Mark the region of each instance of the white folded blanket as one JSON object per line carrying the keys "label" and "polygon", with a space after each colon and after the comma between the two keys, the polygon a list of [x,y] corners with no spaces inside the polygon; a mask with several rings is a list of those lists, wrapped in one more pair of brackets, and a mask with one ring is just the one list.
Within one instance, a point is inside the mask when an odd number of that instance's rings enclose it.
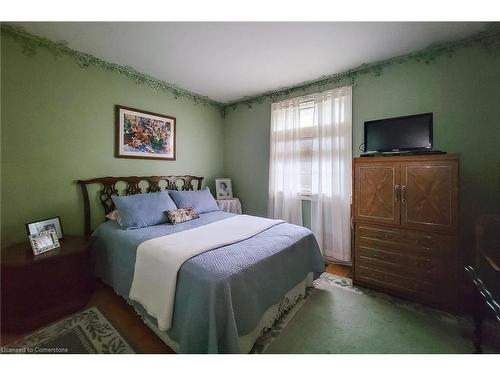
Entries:
{"label": "white folded blanket", "polygon": [[129,296],[133,300],[142,304],[148,313],[157,319],[159,329],[165,331],[170,329],[174,306],[177,276],[178,271],[184,262],[193,257],[207,251],[242,241],[254,236],[271,227],[284,222],[283,220],[275,220],[246,215],[238,215],[226,219],[191,229],[160,237],[145,241],[138,246],[133,280]]}

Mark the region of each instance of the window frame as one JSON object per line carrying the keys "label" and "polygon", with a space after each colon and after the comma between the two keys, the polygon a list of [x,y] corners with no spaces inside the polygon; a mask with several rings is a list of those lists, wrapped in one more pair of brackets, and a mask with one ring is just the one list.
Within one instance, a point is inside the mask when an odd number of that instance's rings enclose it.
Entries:
{"label": "window frame", "polygon": [[[299,111],[303,111],[312,109],[313,111],[311,122],[310,126],[302,128],[302,122],[300,125],[300,133],[299,137],[302,142],[303,139],[313,141],[314,114],[315,102],[313,99],[308,99],[303,101],[299,105]],[[310,155],[310,161],[311,165],[310,172],[310,180],[309,189],[307,192],[304,188],[301,180],[301,200],[311,201],[312,191],[312,146],[311,144]],[[302,133],[303,129],[308,134],[304,135]],[[302,113],[300,113],[300,121],[302,121]],[[301,150],[301,163],[302,161],[302,148]]]}

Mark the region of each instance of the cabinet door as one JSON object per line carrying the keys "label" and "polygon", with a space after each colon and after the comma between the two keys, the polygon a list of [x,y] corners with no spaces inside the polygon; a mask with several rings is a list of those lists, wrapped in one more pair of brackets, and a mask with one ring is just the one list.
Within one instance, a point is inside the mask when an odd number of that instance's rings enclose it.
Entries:
{"label": "cabinet door", "polygon": [[400,176],[400,167],[398,163],[384,162],[368,162],[364,163],[358,162],[355,168],[355,219],[377,223],[399,224],[400,214],[399,198]]}
{"label": "cabinet door", "polygon": [[457,218],[458,160],[446,160],[444,161],[429,161],[407,162],[401,165],[401,225],[407,227],[452,232],[456,230]]}

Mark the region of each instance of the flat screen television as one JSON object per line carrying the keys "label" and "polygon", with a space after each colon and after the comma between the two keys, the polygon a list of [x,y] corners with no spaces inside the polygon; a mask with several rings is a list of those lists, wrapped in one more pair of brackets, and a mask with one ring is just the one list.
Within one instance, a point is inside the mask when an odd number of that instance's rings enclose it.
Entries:
{"label": "flat screen television", "polygon": [[417,151],[432,150],[433,144],[433,113],[422,114],[384,119],[379,120],[367,121],[364,124],[364,152],[386,152]]}

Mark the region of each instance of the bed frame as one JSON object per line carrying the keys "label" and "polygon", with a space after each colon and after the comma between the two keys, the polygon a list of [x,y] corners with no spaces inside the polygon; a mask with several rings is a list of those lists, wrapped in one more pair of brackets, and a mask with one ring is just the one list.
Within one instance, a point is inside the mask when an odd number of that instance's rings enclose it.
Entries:
{"label": "bed frame", "polygon": [[[84,232],[85,236],[91,236],[91,216],[89,196],[87,185],[94,184],[102,184],[102,190],[99,190],[99,201],[104,209],[105,215],[115,210],[115,206],[112,200],[113,195],[117,196],[120,195],[116,187],[117,182],[125,182],[126,186],[123,195],[131,195],[143,193],[149,193],[163,191],[159,183],[165,180],[166,184],[164,190],[200,190],[202,185],[203,177],[185,175],[183,176],[139,176],[117,177],[103,177],[84,180],[78,180],[77,182],[81,187],[84,206]],[[145,180],[147,183],[147,188],[143,192],[139,184]]]}

